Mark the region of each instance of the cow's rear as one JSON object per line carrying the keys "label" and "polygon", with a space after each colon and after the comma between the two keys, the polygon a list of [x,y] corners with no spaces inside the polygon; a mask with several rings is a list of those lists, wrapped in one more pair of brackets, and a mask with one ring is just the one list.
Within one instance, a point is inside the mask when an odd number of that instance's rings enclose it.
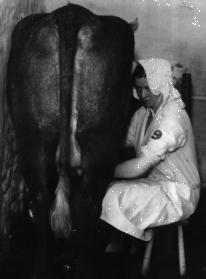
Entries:
{"label": "cow's rear", "polygon": [[[13,40],[8,69],[8,80],[7,85],[8,101],[17,137],[18,150],[22,163],[22,167],[29,191],[30,208],[37,227],[37,257],[36,278],[46,277],[48,273],[48,261],[52,246],[48,240],[53,237],[52,229],[56,236],[67,236],[75,230],[75,248],[87,253],[91,246],[101,209],[101,203],[107,187],[112,178],[119,147],[123,141],[127,123],[127,118],[131,96],[131,88],[130,79],[134,47],[134,39],[129,24],[118,18],[98,16],[79,6],[70,4],[49,14],[35,15],[23,19],[17,26],[13,35]],[[76,170],[82,175],[79,177]]]}

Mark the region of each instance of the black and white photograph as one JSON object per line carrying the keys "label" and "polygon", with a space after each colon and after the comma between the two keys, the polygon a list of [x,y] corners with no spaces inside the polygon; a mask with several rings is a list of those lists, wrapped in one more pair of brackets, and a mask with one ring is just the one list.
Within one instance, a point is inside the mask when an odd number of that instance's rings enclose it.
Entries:
{"label": "black and white photograph", "polygon": [[202,279],[206,279],[206,5],[204,0],[0,0],[0,279]]}

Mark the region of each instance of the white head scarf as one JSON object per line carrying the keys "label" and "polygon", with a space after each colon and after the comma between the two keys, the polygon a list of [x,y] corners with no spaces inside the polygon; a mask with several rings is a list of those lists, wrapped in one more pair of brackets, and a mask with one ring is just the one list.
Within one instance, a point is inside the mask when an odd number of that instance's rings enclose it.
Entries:
{"label": "white head scarf", "polygon": [[[143,60],[135,61],[133,65],[133,71],[135,68],[135,63],[137,66],[137,63],[141,64],[145,71],[149,87],[152,93],[155,95],[162,93],[163,97],[163,104],[165,104],[170,97],[171,101],[172,99],[176,99],[180,97],[180,95],[178,91],[174,88],[172,81],[172,71],[170,63],[166,60],[159,58],[150,58],[152,59],[147,59]],[[136,97],[137,97],[135,93],[134,95]]]}

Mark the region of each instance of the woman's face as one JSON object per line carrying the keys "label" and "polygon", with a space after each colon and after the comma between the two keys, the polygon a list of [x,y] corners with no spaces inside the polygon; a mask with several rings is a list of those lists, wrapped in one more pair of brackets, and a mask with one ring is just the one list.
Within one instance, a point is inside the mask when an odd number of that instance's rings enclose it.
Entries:
{"label": "woman's face", "polygon": [[138,96],[141,101],[145,107],[150,108],[154,108],[157,104],[160,98],[160,94],[156,95],[153,94],[150,89],[149,86],[147,79],[148,78],[143,77],[141,78],[135,78],[134,85],[136,89],[137,93]]}

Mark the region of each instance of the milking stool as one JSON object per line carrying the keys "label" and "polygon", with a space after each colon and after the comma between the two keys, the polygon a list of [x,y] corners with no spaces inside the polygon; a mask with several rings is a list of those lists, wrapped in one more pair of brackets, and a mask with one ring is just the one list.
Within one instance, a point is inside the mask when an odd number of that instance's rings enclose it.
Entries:
{"label": "milking stool", "polygon": [[[183,276],[186,274],[186,270],[185,253],[184,244],[183,229],[183,225],[184,225],[188,224],[188,220],[184,220],[176,223],[167,225],[162,227],[175,227],[173,226],[177,227],[178,241],[178,249],[179,263],[179,267],[180,275]],[[156,229],[160,229],[161,231],[161,227],[155,227],[157,228],[151,228],[152,236],[151,240],[147,243],[144,255],[142,267],[141,272],[141,276],[143,277],[147,277],[149,269],[150,262],[152,250],[155,238],[155,231]]]}

